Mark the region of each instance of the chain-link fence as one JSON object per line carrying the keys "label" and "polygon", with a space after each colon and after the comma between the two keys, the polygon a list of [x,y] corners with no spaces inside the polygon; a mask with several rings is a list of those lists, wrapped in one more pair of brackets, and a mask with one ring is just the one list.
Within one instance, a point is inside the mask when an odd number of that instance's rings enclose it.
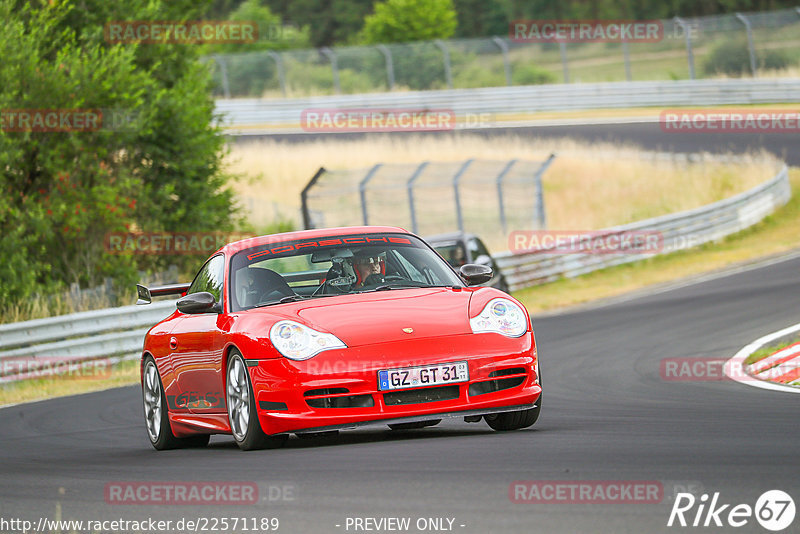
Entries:
{"label": "chain-link fence", "polygon": [[552,155],[543,162],[516,160],[505,161],[471,160],[460,162],[424,162],[412,164],[378,164],[370,168],[349,170],[319,170],[304,189],[301,196],[305,229],[312,228],[357,225],[381,225],[400,226],[422,236],[459,230],[478,233],[488,241],[499,238],[504,249],[508,229],[541,229],[547,227],[542,187],[542,176],[556,156]]}
{"label": "chain-link fence", "polygon": [[800,8],[767,12],[667,20],[661,21],[663,31],[655,42],[566,42],[554,43],[522,42],[509,36],[383,45],[218,55],[211,57],[217,97],[296,97],[314,95],[350,94],[399,90],[420,90],[560,83],[647,80],[692,79],[725,76],[752,76],[794,68],[800,65]]}

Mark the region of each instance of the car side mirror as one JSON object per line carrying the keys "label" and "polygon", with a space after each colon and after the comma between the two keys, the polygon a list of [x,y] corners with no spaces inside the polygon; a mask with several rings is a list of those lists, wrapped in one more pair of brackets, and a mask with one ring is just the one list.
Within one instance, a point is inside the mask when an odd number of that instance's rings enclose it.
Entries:
{"label": "car side mirror", "polygon": [[465,264],[459,268],[459,273],[466,282],[468,286],[472,286],[481,284],[487,282],[493,278],[493,272],[491,268],[485,265],[473,264]]}
{"label": "car side mirror", "polygon": [[214,296],[208,292],[200,292],[187,295],[179,299],[176,304],[179,311],[186,314],[193,314],[210,313],[214,312],[218,313],[221,311],[221,307],[216,301]]}

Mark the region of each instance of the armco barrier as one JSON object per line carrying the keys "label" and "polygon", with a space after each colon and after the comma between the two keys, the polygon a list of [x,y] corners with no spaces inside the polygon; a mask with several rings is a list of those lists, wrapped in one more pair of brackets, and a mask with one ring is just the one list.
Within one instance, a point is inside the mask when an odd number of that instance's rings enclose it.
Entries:
{"label": "armco barrier", "polygon": [[[665,246],[661,254],[676,250],[670,244],[690,242],[696,245],[719,239],[748,227],[758,222],[788,201],[791,195],[791,189],[788,177],[788,169],[785,165],[772,179],[750,190],[730,198],[699,208],[602,230],[610,234],[619,234],[630,232],[650,231],[661,232]],[[589,253],[553,254],[544,249],[528,253],[503,252],[494,256],[498,266],[505,276],[511,291],[547,282],[562,277],[573,277],[603,268],[639,260],[655,254],[593,254]]]}
{"label": "armco barrier", "polygon": [[[100,358],[133,357],[141,353],[144,335],[148,328],[174,311],[175,300],[157,302],[147,306],[127,306],[104,310],[99,310],[5,325],[0,325],[0,364],[12,359],[61,358],[75,362]],[[785,165],[777,175],[768,181],[746,192],[701,208],[607,229],[608,232],[661,231],[667,244],[679,237],[692,236],[694,244],[715,240],[751,226],[787,202],[792,194]],[[555,255],[542,252],[519,254],[504,252],[495,257],[512,290],[538,284],[564,276],[571,277],[606,267],[642,259],[645,255],[601,255],[583,254]],[[14,376],[0,376],[0,382],[14,380]]]}
{"label": "armco barrier", "polygon": [[278,130],[300,130],[301,114],[306,109],[410,109],[414,110],[437,109],[451,110],[457,117],[489,113],[495,117],[490,121],[501,121],[500,115],[512,115],[549,111],[644,107],[670,108],[674,107],[785,103],[799,102],[800,98],[800,79],[742,79],[738,80],[701,80],[567,84],[466,89],[399,92],[268,100],[264,99],[222,99],[216,101],[216,111],[223,115],[223,124],[232,135]]}
{"label": "armco barrier", "polygon": [[[56,358],[71,361],[80,361],[103,358],[123,358],[141,354],[144,336],[148,329],[175,310],[175,300],[154,303],[148,306],[129,306],[84,312],[16,323],[0,325],[0,364],[13,360],[22,360],[35,362],[37,358]],[[14,377],[2,376],[6,368],[13,370],[16,366],[0,366],[0,383]]]}

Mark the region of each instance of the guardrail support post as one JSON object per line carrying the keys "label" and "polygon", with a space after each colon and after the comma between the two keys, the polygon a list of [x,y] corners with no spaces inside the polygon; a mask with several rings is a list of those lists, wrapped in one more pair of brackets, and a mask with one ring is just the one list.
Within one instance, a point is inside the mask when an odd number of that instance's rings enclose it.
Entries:
{"label": "guardrail support post", "polygon": [[622,40],[622,47],[624,59],[625,71],[626,79],[628,82],[632,81],[632,77],[630,59],[629,44],[627,40]]}
{"label": "guardrail support post", "polygon": [[690,79],[693,80],[695,79],[695,69],[693,52],[690,28],[688,26],[681,18],[676,16],[673,20],[677,24],[682,28],[685,34],[688,64],[689,70]]}
{"label": "guardrail support post", "polygon": [[449,50],[445,42],[440,39],[434,40],[434,43],[442,52],[443,56],[443,61],[445,73],[446,82],[449,89],[453,89],[453,83],[451,69],[451,63]]}
{"label": "guardrail support post", "polygon": [[547,169],[552,163],[556,156],[555,153],[551,153],[547,160],[542,164],[536,172],[534,177],[536,190],[537,202],[536,224],[538,224],[538,228],[543,229],[547,228],[546,215],[543,192],[542,176]]}
{"label": "guardrail support post", "polygon": [[222,56],[218,55],[214,55],[213,57],[218,66],[219,66],[222,79],[223,93],[225,98],[227,99],[231,98],[229,83],[227,72],[226,63]]}
{"label": "guardrail support post", "polygon": [[407,182],[407,190],[409,206],[412,228],[412,232],[416,234],[418,233],[418,222],[416,216],[415,206],[414,204],[413,187],[415,182],[427,166],[429,162],[424,162],[419,165]]}
{"label": "guardrail support post", "polygon": [[268,55],[272,58],[275,63],[282,94],[285,98],[287,95],[286,83],[285,76],[285,72],[283,63],[282,58],[277,52],[272,51],[268,51]]}
{"label": "guardrail support post", "polygon": [[375,47],[384,55],[387,73],[387,80],[389,92],[393,90],[395,83],[395,76],[393,64],[393,60],[391,52],[389,48],[386,45],[380,44]]}
{"label": "guardrail support post", "polygon": [[453,181],[455,203],[458,227],[461,232],[464,232],[464,228],[463,217],[460,199],[459,184],[461,178],[473,161],[473,159],[468,159],[462,166],[454,176]]}
{"label": "guardrail support post", "polygon": [[313,225],[311,220],[310,211],[308,204],[308,193],[312,187],[316,184],[319,179],[326,171],[324,167],[320,167],[308,183],[303,189],[301,193],[301,205],[304,227],[304,229],[312,229]]}
{"label": "guardrail support post", "polygon": [[736,13],[734,16],[744,24],[746,31],[749,52],[750,64],[752,75],[755,79],[757,76],[757,64],[752,31],[752,26],[749,20],[741,13]]}
{"label": "guardrail support post", "polygon": [[324,56],[328,58],[331,64],[332,74],[334,89],[336,94],[341,94],[341,90],[339,76],[337,59],[335,53],[330,47],[324,47],[319,50]]}
{"label": "guardrail support post", "polygon": [[569,83],[568,59],[567,58],[566,45],[563,41],[559,42],[559,47],[562,65],[563,76],[564,78],[564,83]]}
{"label": "guardrail support post", "polygon": [[492,39],[495,44],[500,48],[502,54],[504,66],[504,70],[506,81],[507,86],[512,86],[512,76],[508,45],[504,40],[497,36],[492,37]]}
{"label": "guardrail support post", "polygon": [[366,187],[368,183],[382,166],[380,163],[372,167],[361,181],[359,184],[359,191],[361,202],[363,225],[368,226],[368,216],[366,196]]}
{"label": "guardrail support post", "polygon": [[499,213],[501,225],[504,233],[507,233],[507,224],[504,206],[503,188],[502,184],[505,177],[517,160],[515,159],[511,159],[504,168],[498,175],[496,179],[496,183],[498,198]]}

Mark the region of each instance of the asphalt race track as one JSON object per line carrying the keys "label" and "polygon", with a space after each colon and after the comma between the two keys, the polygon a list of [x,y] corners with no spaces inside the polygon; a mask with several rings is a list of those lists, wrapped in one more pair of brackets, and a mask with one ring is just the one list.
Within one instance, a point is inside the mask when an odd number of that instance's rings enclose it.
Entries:
{"label": "asphalt race track", "polygon": [[[454,518],[453,531],[468,533],[509,532],[628,532],[697,531],[666,527],[675,489],[692,488],[697,492],[720,492],[720,502],[754,504],[760,493],[775,488],[800,498],[800,427],[797,423],[800,395],[772,392],[729,381],[679,382],[662,380],[659,361],[672,357],[729,358],[742,346],[764,334],[800,321],[800,258],[598,308],[534,318],[546,392],[542,417],[534,428],[512,433],[495,433],[485,425],[452,420],[425,430],[394,432],[377,428],[345,432],[332,442],[308,442],[293,437],[284,449],[245,453],[238,450],[230,437],[215,437],[207,449],[155,452],[149,445],[144,428],[139,388],[132,387],[0,409],[0,516],[37,519],[41,516],[88,520],[124,518],[278,517],[281,532],[345,532],[347,517],[410,517],[412,522],[429,517]],[[196,481],[257,481],[262,501],[251,506],[125,506],[105,504],[105,483],[121,481]],[[535,504],[510,502],[509,485],[518,480],[587,480],[658,481],[664,486],[663,500],[657,504]],[[738,532],[766,532],[753,519]]]}

